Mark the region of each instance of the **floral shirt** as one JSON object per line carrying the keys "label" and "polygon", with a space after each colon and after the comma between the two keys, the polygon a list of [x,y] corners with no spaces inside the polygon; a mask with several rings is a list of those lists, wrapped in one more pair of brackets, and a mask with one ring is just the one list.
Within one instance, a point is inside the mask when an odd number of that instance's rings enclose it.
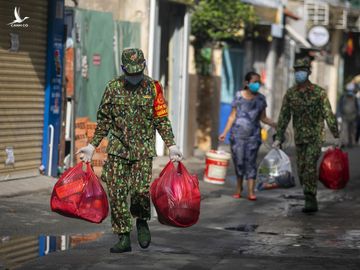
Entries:
{"label": "floral shirt", "polygon": [[260,119],[261,115],[264,110],[267,106],[265,96],[259,93],[252,99],[246,99],[242,96],[241,91],[238,91],[232,103],[232,107],[236,109],[236,118],[233,124],[231,131],[231,138],[236,140],[237,139],[253,139],[261,141],[260,130],[261,132]]}

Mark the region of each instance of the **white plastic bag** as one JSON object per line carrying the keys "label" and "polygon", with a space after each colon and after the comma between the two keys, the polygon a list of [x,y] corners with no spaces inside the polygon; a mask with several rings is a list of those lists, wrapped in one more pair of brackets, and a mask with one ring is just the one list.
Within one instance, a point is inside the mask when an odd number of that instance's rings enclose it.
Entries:
{"label": "white plastic bag", "polygon": [[272,149],[264,158],[260,164],[258,169],[257,178],[257,190],[263,190],[275,188],[287,188],[294,187],[295,183],[294,178],[292,174],[291,163],[289,158],[282,150],[278,149]]}

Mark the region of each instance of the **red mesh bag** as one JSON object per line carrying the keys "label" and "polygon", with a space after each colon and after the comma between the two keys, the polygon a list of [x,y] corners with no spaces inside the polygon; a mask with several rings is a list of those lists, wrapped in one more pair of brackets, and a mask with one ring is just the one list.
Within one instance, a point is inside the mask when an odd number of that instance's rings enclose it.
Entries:
{"label": "red mesh bag", "polygon": [[196,175],[190,175],[183,164],[179,162],[177,169],[171,160],[162,171],[157,179],[152,184],[150,189],[152,201],[157,211],[159,222],[163,224],[178,227],[188,227],[193,225],[198,221],[200,212],[200,202],[201,198],[198,179]]}
{"label": "red mesh bag", "polygon": [[53,189],[50,202],[52,211],[54,211],[66,216],[73,217],[96,223],[100,223],[107,217],[109,209],[107,196],[99,180],[93,171],[89,163],[80,163],[74,167],[67,170],[56,183]]}
{"label": "red mesh bag", "polygon": [[348,154],[344,152],[338,148],[330,149],[326,151],[320,165],[320,169],[319,180],[323,183],[325,187],[332,189],[341,189],[345,187],[349,180],[349,167]]}

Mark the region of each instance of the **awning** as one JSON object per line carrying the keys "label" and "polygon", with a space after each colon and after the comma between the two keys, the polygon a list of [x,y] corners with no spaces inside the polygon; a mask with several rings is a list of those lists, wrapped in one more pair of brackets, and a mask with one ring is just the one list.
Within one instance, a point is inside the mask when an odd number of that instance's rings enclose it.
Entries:
{"label": "awning", "polygon": [[311,48],[313,46],[293,28],[288,24],[286,24],[285,27],[286,30],[290,36],[291,36],[298,42],[302,45],[307,48]]}

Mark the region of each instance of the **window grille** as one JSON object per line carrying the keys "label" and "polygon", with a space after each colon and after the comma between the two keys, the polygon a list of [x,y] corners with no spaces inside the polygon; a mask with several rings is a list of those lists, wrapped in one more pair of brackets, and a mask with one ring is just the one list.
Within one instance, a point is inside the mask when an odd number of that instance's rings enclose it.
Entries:
{"label": "window grille", "polygon": [[329,4],[317,2],[310,0],[304,2],[305,10],[305,12],[307,16],[307,20],[313,25],[320,25],[327,26],[329,23]]}

